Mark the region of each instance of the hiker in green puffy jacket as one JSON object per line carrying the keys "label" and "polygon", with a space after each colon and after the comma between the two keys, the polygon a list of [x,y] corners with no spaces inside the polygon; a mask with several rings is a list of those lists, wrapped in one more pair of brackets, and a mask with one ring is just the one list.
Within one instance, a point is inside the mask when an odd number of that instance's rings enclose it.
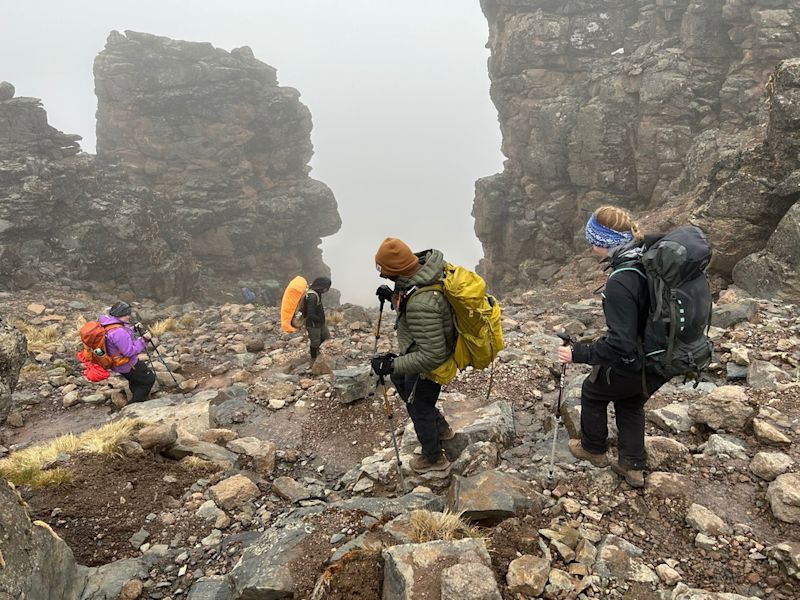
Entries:
{"label": "hiker in green puffy jacket", "polygon": [[456,334],[451,306],[441,291],[420,289],[442,280],[445,265],[443,254],[438,250],[429,250],[414,254],[404,242],[395,238],[387,238],[380,246],[375,258],[380,276],[395,282],[394,291],[386,285],[380,286],[376,293],[381,301],[388,301],[397,313],[396,329],[400,348],[399,356],[392,353],[377,355],[370,361],[376,375],[389,375],[405,403],[422,448],[422,455],[411,460],[411,468],[418,473],[449,468],[450,464],[443,452],[441,441],[451,439],[455,435],[436,405],[442,386],[428,378],[429,373],[445,362],[454,351]]}

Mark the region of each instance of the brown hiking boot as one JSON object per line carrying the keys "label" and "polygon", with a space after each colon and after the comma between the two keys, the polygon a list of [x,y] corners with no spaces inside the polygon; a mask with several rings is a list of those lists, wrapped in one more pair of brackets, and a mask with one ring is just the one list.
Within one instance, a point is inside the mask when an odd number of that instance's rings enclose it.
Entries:
{"label": "brown hiking boot", "polygon": [[591,453],[583,448],[579,439],[570,439],[568,442],[568,446],[571,453],[580,460],[584,460],[589,462],[593,465],[600,468],[609,466],[609,460],[606,453],[599,454]]}
{"label": "brown hiking boot", "polygon": [[444,454],[443,452],[437,461],[433,462],[422,456],[415,456],[409,463],[412,470],[419,474],[431,471],[445,470],[450,467],[450,462]]}
{"label": "brown hiking boot", "polygon": [[645,484],[643,470],[627,469],[618,463],[615,463],[611,465],[613,471],[621,477],[633,488],[643,488]]}
{"label": "brown hiking boot", "polygon": [[446,430],[440,432],[439,436],[439,440],[443,441],[447,441],[453,439],[455,435],[455,431],[450,427],[448,426]]}

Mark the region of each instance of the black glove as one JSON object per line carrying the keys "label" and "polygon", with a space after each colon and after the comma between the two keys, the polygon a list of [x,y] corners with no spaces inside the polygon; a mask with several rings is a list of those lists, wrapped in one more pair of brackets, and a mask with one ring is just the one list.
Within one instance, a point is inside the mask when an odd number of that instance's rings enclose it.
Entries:
{"label": "black glove", "polygon": [[392,293],[392,289],[387,285],[381,285],[376,289],[376,294],[381,303],[386,302],[391,303]]}
{"label": "black glove", "polygon": [[376,375],[390,375],[393,371],[393,362],[397,355],[392,353],[387,353],[383,354],[377,355],[371,359],[371,367]]}

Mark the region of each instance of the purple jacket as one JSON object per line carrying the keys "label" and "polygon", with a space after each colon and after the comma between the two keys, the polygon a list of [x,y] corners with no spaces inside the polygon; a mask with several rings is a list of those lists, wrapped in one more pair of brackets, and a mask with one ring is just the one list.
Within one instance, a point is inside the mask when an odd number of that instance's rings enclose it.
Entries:
{"label": "purple jacket", "polygon": [[122,355],[130,359],[128,363],[113,367],[111,370],[118,373],[129,373],[138,361],[138,355],[144,351],[146,342],[143,338],[136,336],[132,325],[124,323],[115,317],[107,315],[101,315],[98,319],[99,323],[104,326],[115,324],[123,325],[124,327],[113,329],[107,333],[106,340],[106,348],[109,355],[114,356]]}

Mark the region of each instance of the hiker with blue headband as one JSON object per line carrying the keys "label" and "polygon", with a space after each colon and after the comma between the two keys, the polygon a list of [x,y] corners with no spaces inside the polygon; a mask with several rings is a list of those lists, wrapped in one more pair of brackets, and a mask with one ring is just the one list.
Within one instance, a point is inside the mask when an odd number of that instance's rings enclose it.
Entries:
{"label": "hiker with blue headband", "polygon": [[[607,405],[614,402],[618,431],[618,461],[611,467],[633,487],[643,487],[647,457],[644,444],[645,432],[645,403],[668,379],[648,370],[643,378],[644,366],[640,349],[650,305],[646,279],[632,267],[617,269],[608,280],[603,295],[603,309],[607,327],[606,335],[589,344],[575,343],[558,349],[559,362],[563,364],[576,363],[593,365],[593,370],[583,384],[581,398],[581,439],[569,440],[569,449],[576,458],[587,461],[598,467],[608,466],[610,462],[607,456],[608,444]],[[595,255],[615,268],[625,263],[635,264],[640,258],[644,248],[658,240],[660,236],[645,238],[628,211],[614,206],[602,206],[594,212],[585,227],[585,237]]]}

